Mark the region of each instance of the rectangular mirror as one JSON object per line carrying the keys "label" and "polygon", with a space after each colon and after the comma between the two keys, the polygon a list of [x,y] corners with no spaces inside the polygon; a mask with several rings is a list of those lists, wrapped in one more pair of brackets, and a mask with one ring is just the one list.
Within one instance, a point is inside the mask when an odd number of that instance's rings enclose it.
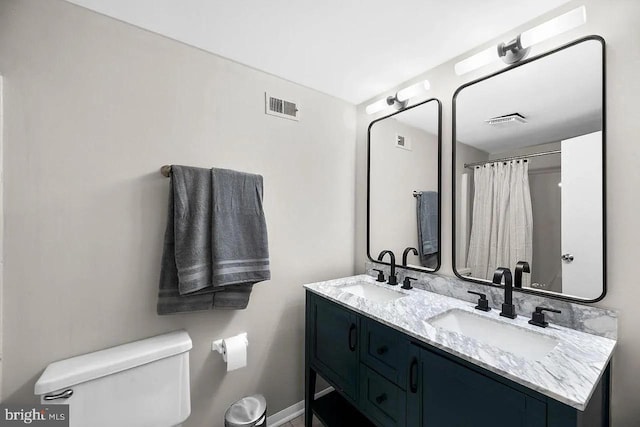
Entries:
{"label": "rectangular mirror", "polygon": [[531,273],[523,275],[522,288],[526,291],[550,293],[562,298],[596,302],[605,295],[605,183],[604,174],[605,122],[604,99],[604,40],[597,36],[590,36],[463,86],[454,95],[453,163],[454,195],[454,271],[461,279],[490,284],[496,267],[507,267],[514,271],[519,260],[527,262]]}
{"label": "rectangular mirror", "polygon": [[370,259],[376,262],[381,250],[391,250],[396,256],[396,264],[401,267],[405,253],[407,268],[424,271],[436,271],[440,264],[440,202],[441,104],[437,99],[431,99],[374,121],[370,124],[368,134],[368,191],[367,252]]}

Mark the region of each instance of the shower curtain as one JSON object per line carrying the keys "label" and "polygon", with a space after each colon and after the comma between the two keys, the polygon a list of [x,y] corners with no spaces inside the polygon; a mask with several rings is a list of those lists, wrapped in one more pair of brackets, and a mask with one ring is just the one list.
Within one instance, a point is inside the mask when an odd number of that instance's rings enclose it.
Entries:
{"label": "shower curtain", "polygon": [[[532,233],[533,219],[528,174],[528,161],[512,161],[510,162],[499,162],[476,167],[474,171],[474,194],[471,232],[467,262],[472,277],[491,280],[496,267],[507,267],[514,271],[517,261],[527,261],[532,266]],[[523,275],[523,285],[528,286],[530,282],[530,275]]]}

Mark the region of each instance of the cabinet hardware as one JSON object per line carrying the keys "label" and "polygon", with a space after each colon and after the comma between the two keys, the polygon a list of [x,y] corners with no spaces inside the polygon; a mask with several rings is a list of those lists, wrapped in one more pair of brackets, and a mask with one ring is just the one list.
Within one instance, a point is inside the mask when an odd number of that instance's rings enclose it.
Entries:
{"label": "cabinet hardware", "polygon": [[386,346],[381,346],[383,347],[379,347],[376,351],[378,355],[382,355],[388,352],[388,347]]}
{"label": "cabinet hardware", "polygon": [[[357,331],[356,324],[352,323],[349,329],[348,338],[348,345],[351,352],[355,351],[357,344],[357,334],[353,333]],[[353,339],[351,338],[354,337]]]}
{"label": "cabinet hardware", "polygon": [[384,393],[375,398],[376,402],[379,404],[387,400],[387,395]]}
{"label": "cabinet hardware", "polygon": [[415,356],[410,363],[409,374],[409,381],[410,391],[413,393],[417,393],[418,389],[418,383],[417,385],[418,380],[417,375],[418,377],[418,360]]}

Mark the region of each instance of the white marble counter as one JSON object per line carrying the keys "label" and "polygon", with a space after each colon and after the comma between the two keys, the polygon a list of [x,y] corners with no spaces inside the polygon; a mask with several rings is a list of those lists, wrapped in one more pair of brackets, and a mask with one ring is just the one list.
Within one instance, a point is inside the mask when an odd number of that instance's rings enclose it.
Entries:
{"label": "white marble counter", "polygon": [[[433,346],[566,404],[579,410],[584,410],[611,357],[616,344],[615,340],[585,333],[552,324],[545,328],[528,325],[528,317],[520,316],[513,320],[500,317],[497,309],[486,313],[473,308],[476,304],[418,289],[403,290],[398,286],[381,285],[368,275],[360,275],[335,280],[304,285],[306,289],[406,334],[426,344]],[[528,360],[465,336],[434,327],[427,321],[453,308],[470,312],[524,328],[534,332],[556,338],[560,343],[541,360]],[[406,294],[405,297],[383,303],[372,302],[342,290],[343,285],[365,282]]]}

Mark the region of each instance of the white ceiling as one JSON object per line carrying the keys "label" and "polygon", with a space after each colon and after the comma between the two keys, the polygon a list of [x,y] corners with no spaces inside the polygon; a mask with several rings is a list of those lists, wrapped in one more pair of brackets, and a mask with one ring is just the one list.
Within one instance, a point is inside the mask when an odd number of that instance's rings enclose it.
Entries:
{"label": "white ceiling", "polygon": [[[602,45],[596,41],[587,41],[472,85],[460,91],[456,100],[456,140],[489,153],[497,153],[560,140],[601,130],[602,108]],[[486,119],[505,115],[518,112],[527,119],[528,123],[502,127],[485,124]]]}
{"label": "white ceiling", "polygon": [[481,1],[459,0],[407,0],[391,2],[384,0],[357,1],[353,0],[269,0],[66,0],[101,13],[298,83],[356,104],[367,100],[569,1],[565,0],[485,0]]}

